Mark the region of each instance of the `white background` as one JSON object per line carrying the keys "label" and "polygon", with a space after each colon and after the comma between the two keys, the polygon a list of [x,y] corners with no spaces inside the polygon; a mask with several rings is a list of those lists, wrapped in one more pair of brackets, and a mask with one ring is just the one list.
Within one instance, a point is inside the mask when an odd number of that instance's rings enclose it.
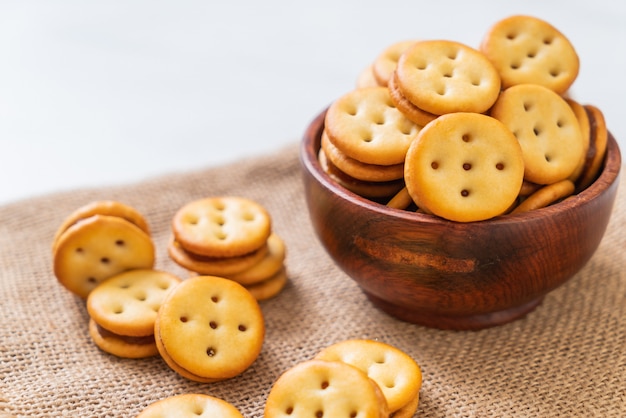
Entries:
{"label": "white background", "polygon": [[488,0],[457,1],[333,0],[302,2],[282,0],[238,1],[185,0],[179,1],[128,0],[87,1],[83,0],[17,1],[0,0],[0,204],[78,187],[124,184],[159,175],[203,168],[274,151],[299,140],[309,121],[333,100],[353,88],[357,75],[389,44],[404,39],[451,39],[476,47],[487,29],[500,18],[519,13],[531,14],[551,22],[571,40],[580,56],[581,70],[571,92],[578,101],[602,108],[610,130],[626,150],[626,45],[626,2],[615,0],[524,1]]}

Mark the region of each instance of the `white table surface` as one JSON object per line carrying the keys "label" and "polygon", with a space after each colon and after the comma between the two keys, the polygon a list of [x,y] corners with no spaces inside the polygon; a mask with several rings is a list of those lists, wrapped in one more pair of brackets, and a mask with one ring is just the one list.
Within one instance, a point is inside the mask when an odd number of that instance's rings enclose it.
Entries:
{"label": "white table surface", "polygon": [[0,0],[0,204],[74,188],[131,183],[158,175],[198,169],[277,150],[299,140],[309,121],[335,98],[352,89],[358,73],[387,45],[403,39],[450,39],[477,46],[488,27],[501,18],[518,13],[531,14],[551,22],[571,39],[580,57],[582,67],[571,92],[578,101],[599,106],[622,149],[626,149],[626,72],[626,2],[616,0],[522,1],[487,0],[423,1],[318,0],[312,3],[281,0],[212,1],[208,0],[156,1],[152,0],[102,1],[66,0]]}

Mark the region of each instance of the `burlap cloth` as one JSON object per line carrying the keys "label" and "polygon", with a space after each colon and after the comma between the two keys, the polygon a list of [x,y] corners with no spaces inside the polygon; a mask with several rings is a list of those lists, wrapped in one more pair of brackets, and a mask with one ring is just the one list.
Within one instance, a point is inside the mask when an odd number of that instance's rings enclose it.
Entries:
{"label": "burlap cloth", "polygon": [[[209,169],[159,177],[127,186],[65,192],[18,202],[0,208],[0,416],[37,417],[132,417],[157,399],[182,393],[197,392],[211,394],[235,404],[246,417],[262,417],[266,396],[277,376],[295,363],[311,358],[319,349],[337,341],[357,337],[378,339],[401,348],[415,358],[424,370],[418,417],[622,417],[626,415],[626,265],[624,229],[626,222],[626,197],[621,186],[613,217],[599,249],[584,269],[569,282],[547,296],[541,306],[525,318],[504,326],[475,332],[442,331],[404,323],[376,310],[354,283],[334,265],[314,236],[304,200],[297,144],[272,154]],[[288,249],[287,267],[291,281],[278,297],[261,303],[268,331],[260,358],[244,374],[230,380],[212,384],[189,382],[172,371],[160,358],[137,360],[122,359],[100,352],[89,339],[85,304],[60,286],[51,272],[51,238],[65,216],[82,204],[98,199],[115,199],[137,207],[149,221],[157,248],[157,268],[187,276],[168,258],[166,248],[172,214],[186,202],[203,197],[224,194],[246,196],[260,202],[271,212],[274,230],[284,238]]]}

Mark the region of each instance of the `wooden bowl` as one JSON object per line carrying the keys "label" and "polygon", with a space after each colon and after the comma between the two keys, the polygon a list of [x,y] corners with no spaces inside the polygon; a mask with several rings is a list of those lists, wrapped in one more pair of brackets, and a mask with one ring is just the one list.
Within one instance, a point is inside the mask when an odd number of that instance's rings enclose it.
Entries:
{"label": "wooden bowl", "polygon": [[606,230],[617,192],[621,163],[620,150],[614,138],[609,134],[607,153],[603,170],[593,184],[573,197],[548,207],[516,215],[506,215],[480,222],[460,223],[449,221],[430,215],[390,208],[361,197],[340,186],[323,171],[317,159],[324,122],[324,111],[314,119],[305,132],[301,145],[301,157],[306,200],[312,224],[321,243],[339,268],[358,284],[373,304],[384,312],[404,321],[441,329],[474,330],[503,324],[522,317],[539,305],[546,294],[566,282],[584,266],[595,252]]}

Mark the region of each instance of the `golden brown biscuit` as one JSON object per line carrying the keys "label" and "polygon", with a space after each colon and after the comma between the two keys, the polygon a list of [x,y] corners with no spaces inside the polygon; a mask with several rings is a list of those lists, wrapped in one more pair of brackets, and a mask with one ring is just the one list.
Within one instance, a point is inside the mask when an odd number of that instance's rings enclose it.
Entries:
{"label": "golden brown biscuit", "polygon": [[502,92],[490,112],[492,116],[500,121],[514,133],[521,146],[524,159],[525,172],[523,177],[528,181],[539,184],[551,184],[567,178],[573,173],[579,163],[583,149],[583,141],[579,123],[572,109],[563,98],[548,88],[539,85],[529,84],[518,84]]}
{"label": "golden brown biscuit", "polygon": [[162,399],[151,404],[142,411],[136,418],[211,418],[215,417],[226,418],[244,418],[239,410],[230,403],[218,398],[209,395],[192,393],[172,396]]}
{"label": "golden brown biscuit", "polygon": [[402,163],[408,147],[421,128],[412,122],[396,108],[390,98],[388,89],[384,87],[375,87],[354,90],[344,95],[333,102],[327,111],[325,119],[325,129],[329,139],[339,150],[347,156],[363,163],[379,165],[393,165]]}
{"label": "golden brown biscuit", "polygon": [[264,413],[264,418],[273,418],[290,416],[295,417],[338,417],[385,418],[389,417],[389,411],[384,397],[378,385],[373,381],[361,370],[344,362],[335,361],[309,360],[297,364],[282,374],[274,383],[267,398]]}
{"label": "golden brown biscuit", "polygon": [[402,163],[391,165],[379,165],[363,163],[346,155],[337,148],[329,139],[325,131],[322,131],[321,146],[326,156],[333,165],[349,176],[361,181],[378,182],[394,181],[403,178],[404,164]]}
{"label": "golden brown biscuit", "polygon": [[464,222],[483,220],[505,213],[516,200],[521,187],[524,173],[524,162],[520,145],[514,135],[500,122],[492,117],[475,113],[451,113],[440,117],[426,126],[408,151],[405,166],[405,182],[410,195],[419,208],[449,220]]}
{"label": "golden brown biscuit", "polygon": [[89,319],[89,334],[92,340],[98,348],[107,353],[123,358],[143,358],[157,356],[159,353],[155,342],[154,335],[138,337],[125,336],[113,333],[97,325],[93,319]]}
{"label": "golden brown biscuit", "polygon": [[534,210],[545,207],[561,200],[569,196],[574,192],[575,186],[570,180],[566,179],[549,185],[545,185],[527,197],[517,206],[510,213],[515,214]]}
{"label": "golden brown biscuit", "polygon": [[155,248],[150,236],[138,227],[130,222],[117,216],[93,215],[70,226],[59,236],[53,256],[53,265],[54,273],[60,283],[70,291],[83,298],[87,298],[88,294],[102,281],[124,271],[134,269],[153,269],[155,258]]}
{"label": "golden brown biscuit", "polygon": [[565,93],[577,77],[579,69],[579,58],[573,46],[567,38],[551,24],[535,17],[520,15],[516,15],[501,20],[494,24],[485,35],[481,44],[480,49],[493,63],[501,77],[503,89],[519,84],[539,84],[560,94]]}
{"label": "golden brown biscuit", "polygon": [[395,195],[393,197],[387,204],[388,207],[399,209],[405,209],[409,207],[413,202],[413,201],[406,187],[404,187]]}
{"label": "golden brown biscuit", "polygon": [[208,257],[192,253],[186,250],[176,241],[174,237],[171,237],[168,247],[168,254],[172,260],[182,267],[190,271],[203,275],[228,276],[242,272],[259,263],[268,254],[268,245],[262,245],[258,250],[240,256],[224,257]]}
{"label": "golden brown biscuit", "polygon": [[480,52],[466,45],[457,42],[445,40],[431,40],[417,42],[405,51],[400,58],[395,72],[397,87],[405,98],[418,108],[436,115],[457,112],[472,112],[481,113],[487,111],[496,100],[500,91],[500,76],[491,62]]}
{"label": "golden brown biscuit", "polygon": [[174,216],[172,222],[172,228],[176,241],[186,250],[195,254],[211,257],[230,257],[241,256],[255,251],[264,246],[271,232],[271,222],[270,215],[263,206],[256,202],[247,198],[232,196],[202,198],[189,203],[180,208]]}
{"label": "golden brown biscuit", "polygon": [[435,119],[438,115],[427,112],[417,107],[404,96],[398,87],[397,78],[397,74],[394,73],[390,79],[388,86],[391,99],[399,110],[410,120],[420,126],[423,126]]}
{"label": "golden brown biscuit", "polygon": [[180,283],[181,279],[167,272],[150,269],[136,269],[123,272],[109,278],[99,284],[88,296],[86,306],[90,317],[100,326],[111,332],[126,336],[149,336],[154,334],[154,324],[158,310],[166,294],[175,286]]}
{"label": "golden brown biscuit", "polygon": [[257,301],[243,286],[231,280],[214,276],[196,276],[185,280],[168,293],[159,310],[155,324],[155,337],[159,351],[171,368],[185,377],[200,381],[214,381],[231,378],[244,372],[256,359],[261,352],[265,331],[264,318]]}
{"label": "golden brown biscuit", "polygon": [[375,59],[372,65],[372,71],[375,79],[379,86],[387,86],[397,66],[400,57],[408,48],[414,44],[418,40],[406,40],[396,42],[386,47]]}
{"label": "golden brown biscuit", "polygon": [[53,252],[60,235],[72,225],[83,219],[89,218],[94,215],[105,215],[119,217],[130,222],[138,227],[147,234],[150,235],[150,230],[147,222],[143,215],[134,208],[121,202],[109,200],[102,200],[88,203],[80,207],[70,214],[63,222],[56,232],[53,241]]}
{"label": "golden brown biscuit", "polygon": [[286,285],[288,281],[287,273],[285,268],[282,268],[272,276],[263,281],[243,286],[259,301],[266,300],[272,298],[281,292]]}

